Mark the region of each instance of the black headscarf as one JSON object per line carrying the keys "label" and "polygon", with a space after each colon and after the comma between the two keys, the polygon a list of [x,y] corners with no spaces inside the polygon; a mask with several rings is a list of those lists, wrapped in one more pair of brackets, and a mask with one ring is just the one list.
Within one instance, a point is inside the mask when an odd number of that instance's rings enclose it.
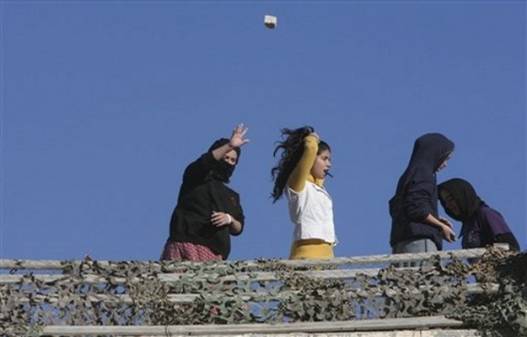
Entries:
{"label": "black headscarf", "polygon": [[[439,199],[446,213],[451,217],[459,221],[465,221],[472,217],[474,213],[480,206],[483,202],[480,198],[471,184],[466,180],[459,178],[453,178],[438,185]],[[446,207],[446,203],[441,194],[441,191],[445,191],[449,193],[458,207],[460,214],[453,214],[451,210]]]}
{"label": "black headscarf", "polygon": [[436,133],[428,133],[416,139],[413,149],[410,161],[409,166],[418,166],[416,165],[424,166],[430,169],[434,172],[438,169],[443,162],[454,150],[454,143],[442,134]]}
{"label": "black headscarf", "polygon": [[397,189],[397,193],[398,193],[405,189],[409,181],[422,177],[426,180],[433,176],[443,162],[454,150],[454,143],[442,134],[436,133],[429,133],[423,135],[416,139],[408,166],[398,182]]}
{"label": "black headscarf", "polygon": [[[236,166],[228,163],[222,159],[220,159],[211,172],[211,176],[216,179],[220,180],[220,181],[228,183]],[[226,138],[220,138],[215,141],[209,148],[208,152],[211,152],[220,147],[230,142],[230,140]],[[236,165],[238,162],[241,154],[241,150],[238,146],[232,149],[237,153]]]}

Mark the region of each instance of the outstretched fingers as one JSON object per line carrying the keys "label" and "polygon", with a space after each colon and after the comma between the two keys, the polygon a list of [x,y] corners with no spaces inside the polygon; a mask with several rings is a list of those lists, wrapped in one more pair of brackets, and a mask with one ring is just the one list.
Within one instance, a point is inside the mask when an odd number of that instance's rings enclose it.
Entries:
{"label": "outstretched fingers", "polygon": [[244,137],[248,131],[248,127],[243,127],[241,131],[241,136]]}
{"label": "outstretched fingers", "polygon": [[232,133],[231,140],[231,145],[234,147],[239,147],[249,142],[249,139],[246,139],[245,136],[248,132],[248,128],[243,125],[245,124],[241,123],[235,127]]}

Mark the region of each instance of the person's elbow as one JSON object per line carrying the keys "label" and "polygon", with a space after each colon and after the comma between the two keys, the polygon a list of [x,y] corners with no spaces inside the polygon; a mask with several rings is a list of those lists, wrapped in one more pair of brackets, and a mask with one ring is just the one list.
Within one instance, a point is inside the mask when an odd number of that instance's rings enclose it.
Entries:
{"label": "person's elbow", "polygon": [[306,150],[315,151],[315,152],[318,151],[318,139],[312,136],[307,136],[304,140],[304,147]]}
{"label": "person's elbow", "polygon": [[420,205],[407,205],[405,208],[405,212],[407,216],[411,221],[416,222],[424,222],[428,216],[428,215],[432,213],[429,207],[424,206]]}
{"label": "person's elbow", "polygon": [[231,228],[229,232],[230,232],[230,235],[234,236],[238,236],[242,233],[242,229],[241,228],[237,229],[233,229]]}
{"label": "person's elbow", "polygon": [[237,223],[232,224],[229,229],[229,233],[233,236],[237,236],[241,234],[243,230],[244,225],[242,221],[237,221]]}

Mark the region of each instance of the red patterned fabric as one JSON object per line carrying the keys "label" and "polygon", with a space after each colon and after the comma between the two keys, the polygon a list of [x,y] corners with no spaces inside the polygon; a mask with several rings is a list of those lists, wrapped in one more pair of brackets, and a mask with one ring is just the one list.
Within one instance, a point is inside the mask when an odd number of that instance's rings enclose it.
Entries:
{"label": "red patterned fabric", "polygon": [[202,245],[186,242],[177,242],[167,241],[164,248],[163,252],[161,256],[161,260],[188,261],[193,261],[198,262],[209,261],[222,260],[222,256],[213,252],[207,247]]}

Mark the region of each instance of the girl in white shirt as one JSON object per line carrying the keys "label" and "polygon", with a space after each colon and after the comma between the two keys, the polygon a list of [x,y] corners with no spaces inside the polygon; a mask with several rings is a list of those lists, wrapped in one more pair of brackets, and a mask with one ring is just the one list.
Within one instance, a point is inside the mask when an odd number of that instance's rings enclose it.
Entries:
{"label": "girl in white shirt", "polygon": [[333,248],[336,241],[334,227],[332,199],[324,187],[324,180],[331,167],[331,150],[328,144],[320,140],[312,127],[304,127],[297,129],[282,129],[282,136],[286,139],[279,143],[274,152],[275,156],[278,151],[282,150],[280,161],[271,171],[275,182],[272,195],[275,203],[285,192],[288,202],[290,218],[294,225],[293,242],[290,255],[290,259],[328,259],[334,257]]}

